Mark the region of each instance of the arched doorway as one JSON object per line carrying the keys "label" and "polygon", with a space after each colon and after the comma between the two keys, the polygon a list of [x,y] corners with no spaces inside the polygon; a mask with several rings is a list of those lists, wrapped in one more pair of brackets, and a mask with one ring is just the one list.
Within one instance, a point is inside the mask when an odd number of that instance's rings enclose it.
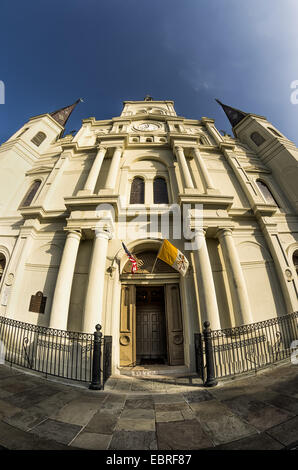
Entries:
{"label": "arched doorway", "polygon": [[122,271],[121,278],[122,287],[121,298],[120,329],[120,366],[129,366],[151,364],[184,365],[184,351],[183,328],[179,281],[179,273],[161,260],[156,261],[157,251],[153,250],[140,251],[142,252],[133,253],[136,258],[138,267],[137,273],[131,275],[131,262],[127,261]]}

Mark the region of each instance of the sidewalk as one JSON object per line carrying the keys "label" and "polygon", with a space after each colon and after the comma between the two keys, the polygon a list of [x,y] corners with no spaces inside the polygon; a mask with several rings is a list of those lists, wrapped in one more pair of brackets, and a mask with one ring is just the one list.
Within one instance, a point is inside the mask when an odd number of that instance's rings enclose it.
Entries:
{"label": "sidewalk", "polygon": [[223,383],[212,389],[205,389],[197,379],[186,378],[161,380],[154,378],[111,377],[107,383],[104,391],[92,391],[85,387],[66,385],[57,381],[26,373],[4,365],[0,365],[0,449],[61,450],[89,449],[128,450],[180,450],[213,449],[269,450],[298,447],[298,366],[287,364],[261,372],[256,375]]}

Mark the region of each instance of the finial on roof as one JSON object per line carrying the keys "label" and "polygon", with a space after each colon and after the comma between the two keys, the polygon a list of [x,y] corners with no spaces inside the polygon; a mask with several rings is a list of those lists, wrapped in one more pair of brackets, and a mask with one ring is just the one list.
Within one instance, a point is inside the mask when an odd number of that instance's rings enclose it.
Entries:
{"label": "finial on roof", "polygon": [[145,96],[144,101],[152,101],[153,99],[150,95],[146,95],[146,98]]}

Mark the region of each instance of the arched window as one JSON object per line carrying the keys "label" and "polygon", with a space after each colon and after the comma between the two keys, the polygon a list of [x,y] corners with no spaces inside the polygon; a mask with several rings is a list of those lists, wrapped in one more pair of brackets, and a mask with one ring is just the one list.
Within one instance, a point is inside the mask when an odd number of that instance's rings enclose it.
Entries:
{"label": "arched window", "polygon": [[6,264],[6,259],[3,253],[0,253],[0,283],[3,276]]}
{"label": "arched window", "polygon": [[20,205],[20,207],[29,207],[34,198],[41,184],[41,180],[37,180],[33,182],[33,183],[30,187]]}
{"label": "arched window", "polygon": [[296,250],[293,255],[293,263],[297,274],[298,276],[298,250]]}
{"label": "arched window", "polygon": [[154,191],[154,204],[168,204],[168,197],[167,184],[164,178],[158,177],[154,179],[153,193]]}
{"label": "arched window", "polygon": [[130,204],[144,204],[144,198],[145,188],[144,181],[143,179],[139,177],[135,177],[132,182],[131,188],[130,199]]}
{"label": "arched window", "polygon": [[279,137],[282,137],[281,134],[280,134],[274,129],[270,127],[267,128],[275,135]]}
{"label": "arched window", "polygon": [[263,181],[259,180],[256,181],[256,182],[259,189],[266,201],[266,203],[279,206],[275,199],[267,185]]}
{"label": "arched window", "polygon": [[251,140],[256,144],[254,145],[260,146],[264,141],[265,143],[265,140],[263,136],[262,136],[257,132],[253,132],[250,136]]}
{"label": "arched window", "polygon": [[38,132],[31,140],[31,142],[33,142],[36,146],[40,146],[42,142],[46,139],[46,134],[42,132]]}

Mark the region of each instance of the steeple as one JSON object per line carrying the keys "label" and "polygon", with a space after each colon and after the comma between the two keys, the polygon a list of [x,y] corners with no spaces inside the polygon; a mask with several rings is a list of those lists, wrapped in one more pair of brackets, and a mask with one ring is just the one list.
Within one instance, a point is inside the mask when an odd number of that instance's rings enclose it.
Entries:
{"label": "steeple", "polygon": [[78,103],[83,101],[82,98],[79,98],[76,102],[71,105],[65,107],[51,113],[49,113],[58,123],[64,127],[65,126],[68,119],[73,110],[76,106]]}
{"label": "steeple", "polygon": [[237,125],[241,120],[245,118],[245,117],[249,114],[242,111],[224,104],[222,103],[217,99],[216,98],[217,103],[219,103],[221,107],[222,107],[232,126],[233,127]]}

